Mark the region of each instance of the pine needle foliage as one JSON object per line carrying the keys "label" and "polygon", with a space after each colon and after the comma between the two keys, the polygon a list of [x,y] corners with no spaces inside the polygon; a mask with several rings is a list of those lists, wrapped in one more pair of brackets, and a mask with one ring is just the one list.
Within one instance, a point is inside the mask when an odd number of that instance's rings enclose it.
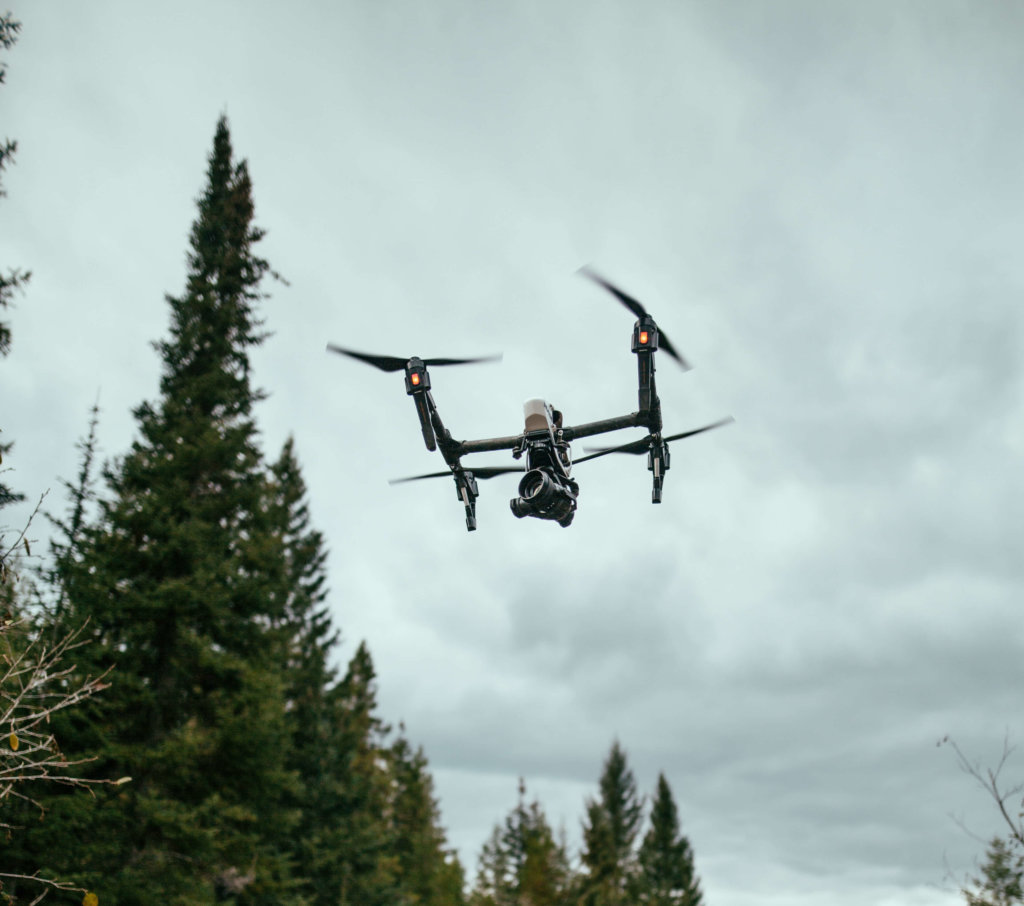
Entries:
{"label": "pine needle foliage", "polygon": [[692,849],[686,837],[681,834],[677,808],[670,787],[663,774],[659,774],[650,817],[650,827],[639,850],[640,875],[637,901],[644,906],[701,906],[703,901],[698,878],[695,874]]}
{"label": "pine needle foliage", "polygon": [[299,820],[290,804],[298,781],[287,765],[286,682],[283,678],[288,596],[282,591],[284,546],[258,444],[252,408],[263,395],[251,386],[250,350],[264,340],[256,308],[267,263],[253,252],[263,233],[253,226],[252,186],[246,163],[234,163],[227,121],[219,121],[189,246],[186,290],[180,297],[167,297],[171,315],[169,338],[155,344],[163,363],[159,398],[135,409],[139,435],[128,454],[104,469],[105,491],[96,523],[83,531],[74,556],[65,558],[60,574],[70,622],[90,626],[89,656],[98,670],[113,668],[113,688],[81,721],[75,741],[82,750],[98,754],[97,770],[134,779],[116,794],[87,807],[75,798],[55,804],[51,835],[73,827],[91,842],[75,849],[75,865],[107,904],[161,903],[184,906],[228,898],[237,904],[304,903],[291,876],[288,832]]}
{"label": "pine needle foliage", "polygon": [[535,799],[527,806],[525,782],[520,778],[518,803],[502,824],[496,826],[481,852],[476,883],[468,906],[561,906],[571,898],[572,875],[564,842],[555,838],[540,802]]}
{"label": "pine needle foliage", "polygon": [[[30,273],[17,269],[12,269],[5,272],[0,272],[0,316],[8,309],[15,293],[23,288],[30,278]],[[0,16],[0,48],[7,51],[15,45],[22,25],[8,12]],[[7,196],[2,181],[3,172],[7,165],[12,162],[17,148],[16,141],[5,138],[0,141],[0,198]],[[0,478],[0,508],[25,500],[24,495],[15,492]],[[8,356],[11,346],[11,330],[9,321],[0,320],[0,358]],[[0,475],[3,469],[2,462],[12,448],[12,443],[0,443]],[[0,85],[5,84],[6,72],[6,62],[0,62]],[[0,579],[4,570],[3,558],[0,558]]]}
{"label": "pine needle foliage", "polygon": [[[15,268],[0,274],[0,311],[7,309],[15,292],[23,287],[30,277],[30,273]],[[13,18],[11,12],[0,15],[0,48],[7,50],[11,49],[17,41],[22,24]],[[0,197],[7,196],[2,181],[3,170],[13,161],[17,146],[17,141],[6,138],[0,141]],[[10,352],[11,335],[10,324],[5,321],[0,321],[0,357],[6,356]],[[0,86],[6,83],[6,62],[0,62]],[[0,505],[4,502],[0,495]]]}
{"label": "pine needle foliage", "polygon": [[643,817],[643,801],[638,794],[636,782],[624,751],[616,739],[605,761],[599,781],[600,799],[587,801],[583,835],[584,847],[581,855],[585,873],[581,882],[583,889],[582,902],[587,906],[626,906],[632,904],[637,872],[635,843]]}

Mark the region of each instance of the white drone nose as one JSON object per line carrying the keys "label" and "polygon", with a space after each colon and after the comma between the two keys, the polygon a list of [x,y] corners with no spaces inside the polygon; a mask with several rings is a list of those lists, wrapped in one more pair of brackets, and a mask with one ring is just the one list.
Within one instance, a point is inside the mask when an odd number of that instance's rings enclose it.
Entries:
{"label": "white drone nose", "polygon": [[525,428],[526,433],[548,429],[551,425],[550,406],[542,399],[529,399],[524,404]]}

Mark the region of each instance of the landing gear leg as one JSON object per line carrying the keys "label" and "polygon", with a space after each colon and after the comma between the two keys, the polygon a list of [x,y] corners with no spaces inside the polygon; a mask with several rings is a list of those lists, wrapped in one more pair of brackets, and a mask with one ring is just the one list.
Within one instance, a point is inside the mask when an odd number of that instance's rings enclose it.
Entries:
{"label": "landing gear leg", "polygon": [[662,491],[664,476],[670,466],[670,460],[668,446],[658,438],[652,441],[652,445],[648,455],[648,470],[652,472],[653,485],[652,492],[652,504],[660,504],[662,500]]}
{"label": "landing gear leg", "polygon": [[467,531],[476,531],[475,501],[479,495],[477,484],[472,472],[456,472],[455,477],[457,495],[464,505],[465,509]]}

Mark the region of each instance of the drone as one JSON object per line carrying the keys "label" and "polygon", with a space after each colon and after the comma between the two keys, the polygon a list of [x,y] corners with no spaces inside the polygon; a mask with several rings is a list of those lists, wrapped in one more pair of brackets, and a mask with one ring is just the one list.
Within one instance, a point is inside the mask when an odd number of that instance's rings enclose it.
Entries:
{"label": "drone", "polygon": [[[428,367],[470,364],[500,360],[501,355],[472,358],[407,358],[371,354],[329,344],[327,350],[361,361],[385,372],[404,371],[406,392],[413,400],[427,450],[439,450],[447,466],[447,470],[392,480],[390,484],[444,477],[454,479],[457,497],[464,504],[467,531],[476,530],[476,503],[479,493],[477,481],[512,473],[522,473],[517,496],[510,500],[511,511],[517,518],[532,517],[556,522],[566,528],[574,521],[580,486],[571,476],[572,466],[613,453],[647,455],[647,468],[653,475],[652,503],[661,504],[664,477],[670,466],[669,442],[691,437],[733,422],[732,416],[698,428],[664,437],[661,408],[655,381],[655,356],[660,347],[686,371],[690,366],[639,302],[591,270],[583,267],[579,272],[609,292],[636,316],[630,349],[637,357],[638,387],[638,412],[574,426],[564,426],[562,413],[542,398],[527,400],[524,405],[525,429],[517,435],[479,440],[456,440],[444,425],[432,396]],[[573,461],[570,444],[575,440],[632,427],[646,428],[647,436],[619,446],[593,448],[591,453]],[[525,459],[525,465],[465,467],[461,459],[471,454],[510,449],[515,460]]]}

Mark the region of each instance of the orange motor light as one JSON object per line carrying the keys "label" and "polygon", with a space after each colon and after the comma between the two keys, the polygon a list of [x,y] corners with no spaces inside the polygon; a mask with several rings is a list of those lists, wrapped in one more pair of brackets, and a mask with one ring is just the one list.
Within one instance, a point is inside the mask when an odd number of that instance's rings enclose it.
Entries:
{"label": "orange motor light", "polygon": [[410,376],[411,382],[414,386],[418,386],[420,383],[420,375],[414,371]]}
{"label": "orange motor light", "polygon": [[649,341],[649,335],[647,331],[641,331],[639,335],[639,343],[642,345],[647,345]]}

